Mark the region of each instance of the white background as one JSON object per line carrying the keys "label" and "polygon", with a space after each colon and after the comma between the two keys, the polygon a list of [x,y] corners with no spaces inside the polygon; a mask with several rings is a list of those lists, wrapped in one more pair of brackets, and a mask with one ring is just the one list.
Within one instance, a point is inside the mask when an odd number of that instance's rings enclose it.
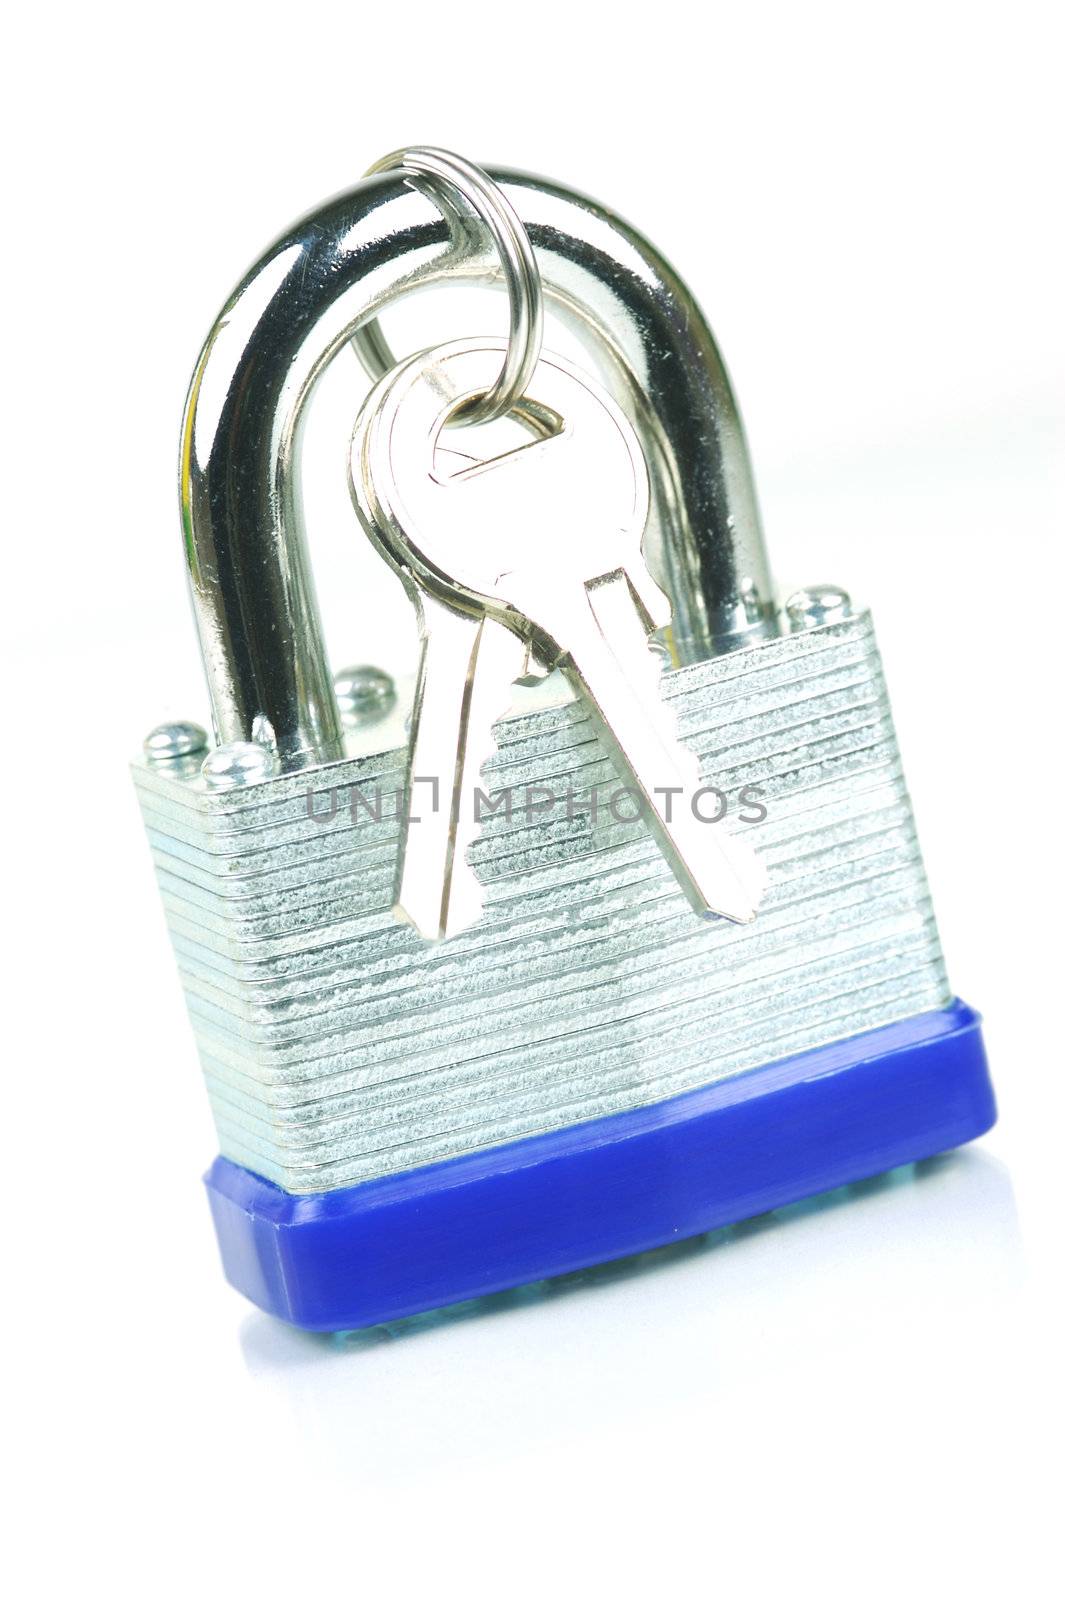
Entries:
{"label": "white background", "polygon": [[[635,1594],[753,1597],[1059,1593],[1062,1158],[1061,845],[1062,42],[1053,5],[517,6],[322,6],[19,7],[6,23],[4,250],[5,883],[4,1332],[12,1595]],[[168,715],[208,715],[183,582],[175,493],[177,430],[186,384],[202,338],[232,285],[275,232],[398,144],[427,141],[558,177],[615,205],[657,241],[693,285],[721,341],[745,414],[773,558],[783,586],[836,580],[873,605],[954,987],[985,1012],[1002,1121],[980,1145],[921,1172],[486,1308],[335,1342],[275,1326],[223,1285],[199,1176],[215,1144],[125,764],[148,728]],[[340,449],[322,435],[312,537],[334,658],[410,666],[407,618],[361,606]],[[471,331],[457,305],[439,308],[441,335]]]}

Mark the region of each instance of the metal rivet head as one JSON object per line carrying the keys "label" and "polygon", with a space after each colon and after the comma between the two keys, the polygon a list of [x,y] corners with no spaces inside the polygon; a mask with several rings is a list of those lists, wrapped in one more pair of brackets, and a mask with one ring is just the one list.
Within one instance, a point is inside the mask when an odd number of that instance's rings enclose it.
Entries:
{"label": "metal rivet head", "polygon": [[396,694],[393,679],[384,671],[371,665],[360,665],[344,669],[334,677],[334,687],[341,715],[345,723],[365,723],[383,715],[394,705]]}
{"label": "metal rivet head", "polygon": [[843,620],[852,614],[851,598],[847,592],[835,585],[816,585],[798,591],[789,598],[786,605],[786,611],[792,631],[799,631]]}
{"label": "metal rivet head", "polygon": [[216,748],[203,762],[201,772],[205,782],[212,790],[246,786],[273,775],[278,767],[274,752],[262,744],[240,741]]}
{"label": "metal rivet head", "polygon": [[195,723],[182,721],[162,724],[153,729],[143,742],[144,753],[148,760],[154,762],[171,761],[199,753],[207,747],[207,735],[204,729]]}

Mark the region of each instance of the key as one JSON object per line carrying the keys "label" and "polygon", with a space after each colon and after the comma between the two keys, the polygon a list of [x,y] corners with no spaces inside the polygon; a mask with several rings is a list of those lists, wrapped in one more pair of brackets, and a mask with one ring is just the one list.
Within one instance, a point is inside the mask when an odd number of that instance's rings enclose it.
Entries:
{"label": "key", "polygon": [[[410,725],[406,779],[406,807],[402,816],[392,903],[397,916],[431,942],[452,937],[476,923],[483,912],[483,890],[465,855],[476,831],[472,790],[494,746],[493,723],[507,709],[510,687],[526,668],[529,649],[515,634],[482,612],[459,611],[413,581],[410,573],[384,552],[401,577],[418,615],[421,655]],[[374,530],[378,514],[371,485],[352,482],[352,491],[365,526]],[[467,467],[475,457],[441,450],[438,456],[456,468]]]}
{"label": "key", "polygon": [[472,790],[494,745],[492,726],[507,708],[512,683],[523,671],[527,649],[519,637],[490,617],[459,612],[428,591],[418,597],[423,647],[411,723],[407,778],[407,810],[402,822],[394,894],[395,911],[427,940],[447,939],[478,922],[483,910],[482,888],[465,855],[476,831]]}
{"label": "key", "polygon": [[530,645],[542,660],[559,666],[587,703],[621,774],[640,801],[646,821],[692,907],[702,916],[719,915],[740,923],[752,921],[766,884],[764,868],[748,844],[698,820],[689,803],[699,780],[695,758],[681,745],[659,693],[656,663],[648,645],[652,633],[669,621],[670,605],[645,565],[641,548],[648,507],[647,469],[635,434],[614,402],[561,358],[544,354],[516,414],[533,436],[491,459],[455,468],[440,447],[444,426],[466,400],[486,391],[493,379],[502,349],[496,340],[466,340],[413,357],[382,380],[356,426],[352,447],[352,482],[374,505],[371,534],[394,564],[427,593],[477,617],[494,617]]}

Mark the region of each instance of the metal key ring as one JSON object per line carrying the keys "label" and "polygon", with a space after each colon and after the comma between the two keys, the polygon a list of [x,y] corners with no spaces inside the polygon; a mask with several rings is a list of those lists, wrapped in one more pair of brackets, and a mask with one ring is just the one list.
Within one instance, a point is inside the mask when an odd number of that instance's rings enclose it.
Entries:
{"label": "metal key ring", "polygon": [[[540,274],[526,229],[497,184],[480,168],[457,155],[436,147],[412,147],[389,153],[366,170],[367,177],[394,170],[440,179],[454,188],[489,229],[498,250],[509,295],[510,319],[508,347],[501,372],[491,389],[453,418],[454,422],[466,424],[490,422],[508,413],[525,391],[539,359],[542,338],[543,302]],[[384,373],[397,363],[377,320],[362,326],[355,338],[371,366]]]}

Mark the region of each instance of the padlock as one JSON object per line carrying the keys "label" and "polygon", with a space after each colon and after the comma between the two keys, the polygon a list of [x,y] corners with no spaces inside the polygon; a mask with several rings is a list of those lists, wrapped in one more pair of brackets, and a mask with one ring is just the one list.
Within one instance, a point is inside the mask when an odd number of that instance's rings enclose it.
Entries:
{"label": "padlock", "polygon": [[[261,258],[227,302],[206,342],[191,384],[181,450],[181,512],[193,601],[213,709],[213,739],[193,724],[167,724],[150,734],[133,771],[221,1145],[207,1185],[227,1278],[257,1305],[306,1329],[338,1330],[386,1322],[697,1234],[952,1148],[986,1131],[996,1115],[978,1018],[948,986],[870,618],[837,587],[816,585],[779,604],[770,577],[742,426],[717,346],[687,287],[647,240],[607,209],[554,182],[506,171],[456,189],[431,164],[393,163],[301,221]],[[485,197],[499,196],[532,250],[548,307],[582,337],[602,383],[636,431],[651,481],[647,555],[672,606],[662,693],[732,829],[746,832],[769,873],[766,899],[750,924],[694,917],[648,829],[586,805],[531,812],[490,803],[498,794],[609,786],[614,770],[589,711],[550,675],[516,690],[483,778],[489,803],[468,857],[484,889],[484,916],[452,940],[434,944],[393,916],[392,885],[403,813],[408,693],[368,668],[334,681],[325,658],[302,523],[299,464],[307,400],[329,359],[353,342],[377,374],[390,359],[374,323],[381,309],[421,286],[498,282],[500,233]]]}

